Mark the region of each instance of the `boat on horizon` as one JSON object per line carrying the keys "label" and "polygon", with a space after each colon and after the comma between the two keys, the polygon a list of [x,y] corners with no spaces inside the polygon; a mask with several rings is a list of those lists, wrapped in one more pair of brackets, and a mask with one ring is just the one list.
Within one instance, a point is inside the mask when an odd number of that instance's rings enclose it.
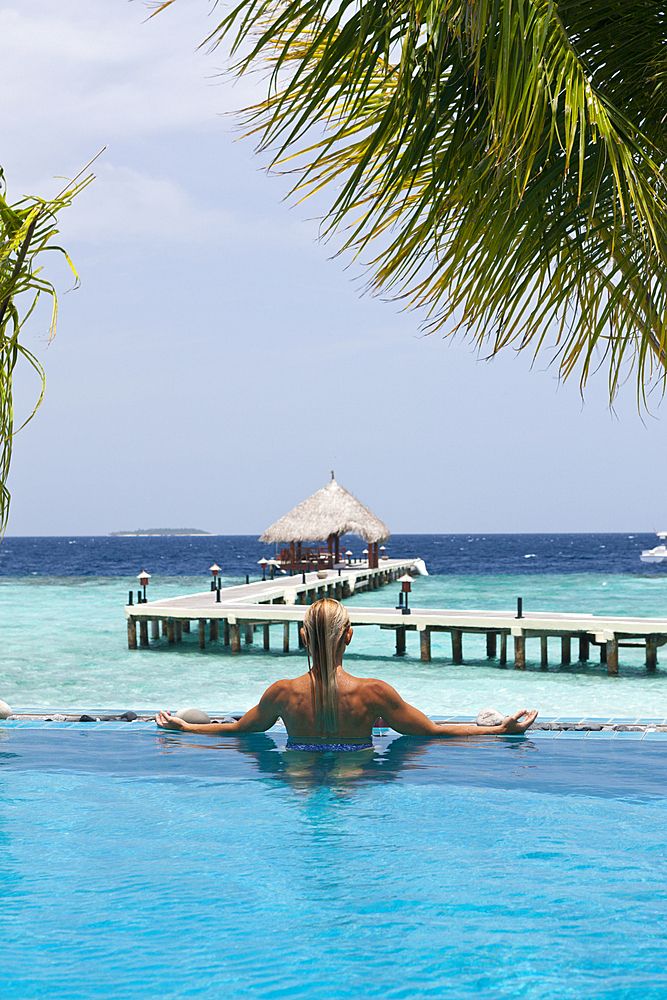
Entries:
{"label": "boat on horizon", "polygon": [[667,531],[656,532],[657,537],[661,540],[660,544],[650,549],[642,550],[640,557],[641,561],[647,563],[659,563],[667,559],[667,546],[664,541],[667,537]]}

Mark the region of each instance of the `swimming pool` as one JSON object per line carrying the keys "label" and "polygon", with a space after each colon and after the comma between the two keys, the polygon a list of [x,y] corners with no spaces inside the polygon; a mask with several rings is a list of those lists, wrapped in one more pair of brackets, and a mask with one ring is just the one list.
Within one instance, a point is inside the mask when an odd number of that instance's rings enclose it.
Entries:
{"label": "swimming pool", "polygon": [[284,732],[214,740],[157,731],[151,724],[5,725],[0,730],[1,970],[7,997],[18,998],[165,997],[337,1000],[371,997],[447,1000],[474,998],[661,998],[667,994],[665,960],[667,802],[664,778],[665,741],[620,732],[611,740],[573,734],[536,734],[528,739],[429,742],[403,737],[377,739],[376,752],[352,761],[330,754],[311,765],[282,752]]}

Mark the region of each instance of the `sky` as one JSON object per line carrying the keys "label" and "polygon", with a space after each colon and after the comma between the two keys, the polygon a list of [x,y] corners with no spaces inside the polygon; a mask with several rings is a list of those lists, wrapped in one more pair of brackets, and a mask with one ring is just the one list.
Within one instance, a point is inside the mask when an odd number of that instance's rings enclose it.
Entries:
{"label": "sky", "polygon": [[[216,22],[209,0],[180,0],[155,18],[139,0],[8,0],[0,10],[0,105],[3,109],[2,156],[11,202],[26,194],[53,195],[101,149],[95,180],[60,217],[60,240],[73,260],[82,284],[74,291],[66,266],[53,255],[47,271],[59,290],[58,335],[47,345],[49,310],[36,311],[23,335],[46,369],[47,395],[34,420],[17,435],[9,484],[12,500],[8,535],[83,535],[155,527],[192,527],[223,534],[257,534],[334,476],[397,533],[650,531],[667,525],[667,463],[663,462],[667,409],[654,401],[650,414],[638,415],[634,384],[627,383],[611,412],[603,373],[591,382],[582,402],[577,383],[561,385],[547,355],[535,362],[510,350],[491,361],[480,359],[469,342],[421,332],[419,314],[363,294],[364,271],[317,238],[323,203],[296,205],[286,200],[288,179],[268,175],[250,140],[242,139],[231,113],[260,98],[261,78],[235,81],[226,72],[226,53],[198,47]],[[22,365],[15,380],[17,418],[29,414],[39,390],[34,376]]]}

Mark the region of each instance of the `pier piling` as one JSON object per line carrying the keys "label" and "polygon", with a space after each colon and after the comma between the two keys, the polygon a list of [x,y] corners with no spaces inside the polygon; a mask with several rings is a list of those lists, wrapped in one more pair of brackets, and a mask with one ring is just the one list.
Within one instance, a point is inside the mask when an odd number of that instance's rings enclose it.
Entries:
{"label": "pier piling", "polygon": [[569,665],[571,662],[571,636],[561,636],[561,665]]}
{"label": "pier piling", "polygon": [[128,642],[128,649],[137,649],[137,644],[136,621],[133,616],[129,616],[127,620]]}
{"label": "pier piling", "polygon": [[514,636],[514,665],[516,670],[525,670],[526,663],[525,648],[526,639],[524,634]]}
{"label": "pier piling", "polygon": [[606,652],[607,674],[610,676],[614,676],[618,675],[618,642],[615,635],[613,639],[606,641]]}
{"label": "pier piling", "polygon": [[454,664],[460,664],[463,662],[462,631],[459,629],[452,629],[451,633],[452,651],[452,659]]}
{"label": "pier piling", "polygon": [[420,647],[421,661],[427,663],[431,663],[431,633],[428,627],[420,631]]}
{"label": "pier piling", "polygon": [[205,637],[205,631],[206,619],[198,619],[198,630],[199,648],[204,649],[206,644]]}
{"label": "pier piling", "polygon": [[400,626],[395,629],[396,635],[396,655],[400,656],[405,655],[406,649],[406,627]]}

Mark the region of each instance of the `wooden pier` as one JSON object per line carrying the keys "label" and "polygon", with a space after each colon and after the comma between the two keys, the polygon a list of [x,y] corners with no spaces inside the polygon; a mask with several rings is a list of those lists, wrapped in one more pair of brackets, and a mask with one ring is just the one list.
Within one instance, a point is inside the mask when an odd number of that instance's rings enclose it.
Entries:
{"label": "wooden pier", "polygon": [[[181,643],[183,634],[190,632],[192,622],[196,623],[200,649],[208,642],[220,639],[235,652],[254,642],[257,629],[261,629],[264,649],[270,649],[270,625],[282,625],[282,650],[289,653],[293,624],[295,646],[301,646],[299,628],[308,605],[325,596],[340,600],[387,585],[416,567],[420,560],[391,560],[380,560],[378,568],[359,563],[327,571],[311,572],[125,607],[129,648],[148,647],[151,639],[166,637],[168,644]],[[419,632],[421,661],[431,662],[431,634],[441,632],[451,635],[451,658],[454,663],[464,662],[464,635],[486,635],[486,655],[506,665],[509,645],[515,669],[526,669],[526,641],[539,640],[541,669],[548,667],[548,638],[559,639],[561,665],[571,664],[574,655],[579,662],[588,661],[594,647],[611,676],[619,672],[619,649],[644,648],[647,672],[657,670],[657,648],[667,643],[667,618],[594,617],[588,614],[528,612],[517,618],[512,612],[410,608],[409,615],[395,607],[364,607],[347,605],[353,627],[372,626],[395,632],[395,654],[405,654],[407,631]]]}

